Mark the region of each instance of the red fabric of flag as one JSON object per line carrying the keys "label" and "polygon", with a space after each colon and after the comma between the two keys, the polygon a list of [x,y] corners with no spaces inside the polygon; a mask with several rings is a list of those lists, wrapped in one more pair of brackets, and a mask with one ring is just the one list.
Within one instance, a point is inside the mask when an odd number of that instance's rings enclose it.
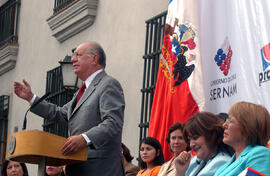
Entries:
{"label": "red fabric of flag", "polygon": [[[153,102],[150,119],[148,136],[154,137],[159,140],[162,146],[165,159],[167,161],[173,156],[169,151],[169,144],[165,141],[169,127],[176,122],[186,122],[189,117],[195,113],[199,111],[198,106],[193,97],[189,88],[188,80],[186,79],[179,84],[175,85],[179,77],[187,75],[182,74],[172,74],[175,69],[175,65],[181,57],[179,55],[178,59],[172,51],[172,47],[170,35],[166,34],[164,38],[162,50],[162,55],[158,72],[158,75]],[[187,70],[188,70],[186,65]]]}

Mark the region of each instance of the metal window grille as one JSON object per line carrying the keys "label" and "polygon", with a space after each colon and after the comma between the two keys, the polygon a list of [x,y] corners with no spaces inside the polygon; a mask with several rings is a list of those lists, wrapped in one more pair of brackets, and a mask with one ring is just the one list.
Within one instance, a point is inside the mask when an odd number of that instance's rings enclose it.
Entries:
{"label": "metal window grille", "polygon": [[1,95],[3,96],[0,96],[0,157],[1,159],[0,168],[2,171],[2,164],[5,160],[6,151],[7,135],[8,125],[8,121],[9,103],[9,96],[5,95]]}
{"label": "metal window grille", "polygon": [[[59,66],[47,72],[46,92],[50,92],[52,94],[47,98],[47,102],[48,101],[59,106],[62,106],[71,100],[74,92],[66,90],[63,86],[62,77],[61,67]],[[68,135],[68,128],[67,123],[58,123],[44,119],[43,130],[51,133],[65,137],[69,136]]]}
{"label": "metal window grille", "polygon": [[77,1],[75,0],[55,0],[53,12],[54,10],[54,13],[56,13],[67,6],[68,5],[72,3],[73,1]]}
{"label": "metal window grille", "polygon": [[20,4],[20,0],[8,0],[7,2],[0,7],[0,47],[6,44],[7,43],[17,43],[18,41],[18,32],[17,34],[18,26],[18,17]]}
{"label": "metal window grille", "polygon": [[145,52],[143,57],[144,61],[143,80],[141,92],[142,93],[141,112],[140,125],[139,123],[140,133],[140,141],[147,136],[148,132],[149,123],[151,110],[155,88],[155,84],[157,80],[157,76],[162,45],[163,38],[164,34],[165,21],[167,13],[166,11],[146,21],[146,33],[145,48]]}

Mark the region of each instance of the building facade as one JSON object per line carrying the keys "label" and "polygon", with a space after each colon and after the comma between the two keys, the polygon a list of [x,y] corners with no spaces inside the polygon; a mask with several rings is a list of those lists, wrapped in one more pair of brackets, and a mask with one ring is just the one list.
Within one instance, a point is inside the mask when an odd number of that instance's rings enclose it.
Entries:
{"label": "building facade", "polygon": [[[140,131],[139,125],[141,114],[141,106],[142,102],[141,93],[143,79],[146,32],[146,25],[145,21],[167,10],[168,1],[157,0],[128,0],[109,1],[101,0],[71,0],[61,1],[57,0],[51,1],[5,0],[0,2],[1,13],[0,16],[0,83],[0,112],[1,117],[0,121],[1,135],[1,159],[3,160],[3,153],[5,146],[5,136],[22,129],[25,111],[29,108],[29,104],[16,96],[13,92],[13,82],[25,79],[31,84],[32,91],[38,95],[41,96],[48,91],[48,71],[55,69],[60,66],[58,62],[64,59],[68,55],[72,55],[72,50],[81,43],[88,41],[98,41],[103,47],[107,56],[107,62],[106,71],[119,80],[123,87],[125,96],[126,104],[122,141],[131,149],[133,155],[138,156],[138,150]],[[28,121],[27,125],[27,129],[36,129],[43,130],[44,120],[33,114],[29,113],[27,117]],[[37,171],[37,165],[28,165],[29,169],[30,175],[35,175]]]}

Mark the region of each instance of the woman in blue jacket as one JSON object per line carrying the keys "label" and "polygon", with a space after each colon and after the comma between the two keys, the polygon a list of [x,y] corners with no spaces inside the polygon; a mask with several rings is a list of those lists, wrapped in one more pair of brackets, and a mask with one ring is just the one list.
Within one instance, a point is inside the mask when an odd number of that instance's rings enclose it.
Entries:
{"label": "woman in blue jacket", "polygon": [[245,102],[240,102],[235,104],[230,108],[229,113],[229,117],[223,125],[225,129],[224,134],[223,142],[231,146],[235,151],[235,153],[232,158],[215,173],[215,176],[236,176],[248,167],[250,167],[266,175],[270,175],[270,149],[266,148],[267,143],[270,136],[270,117],[269,113],[265,107],[251,103]]}
{"label": "woman in blue jacket", "polygon": [[188,119],[185,125],[184,130],[184,137],[186,141],[190,143],[190,147],[196,154],[196,156],[192,158],[190,153],[185,151],[181,152],[177,158],[175,162],[176,172],[177,176],[213,176],[218,169],[220,167],[226,163],[231,157],[231,148],[222,142],[224,129],[223,129],[222,125],[224,122],[221,118],[209,112],[199,112]]}

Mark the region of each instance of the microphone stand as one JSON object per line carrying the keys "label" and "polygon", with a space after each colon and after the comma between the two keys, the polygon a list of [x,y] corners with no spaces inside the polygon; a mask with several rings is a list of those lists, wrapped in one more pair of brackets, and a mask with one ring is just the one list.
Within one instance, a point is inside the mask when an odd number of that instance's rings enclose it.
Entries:
{"label": "microphone stand", "polygon": [[30,108],[29,107],[24,116],[23,126],[22,130],[25,130],[26,128],[27,120],[26,116],[27,118],[27,114],[31,108],[31,105]]}
{"label": "microphone stand", "polygon": [[44,95],[38,100],[31,105],[26,112],[24,117],[23,126],[22,130],[25,130],[26,129],[27,119],[27,114],[31,108],[33,108],[37,105],[42,101],[48,97],[51,93],[52,92],[48,92]]}

